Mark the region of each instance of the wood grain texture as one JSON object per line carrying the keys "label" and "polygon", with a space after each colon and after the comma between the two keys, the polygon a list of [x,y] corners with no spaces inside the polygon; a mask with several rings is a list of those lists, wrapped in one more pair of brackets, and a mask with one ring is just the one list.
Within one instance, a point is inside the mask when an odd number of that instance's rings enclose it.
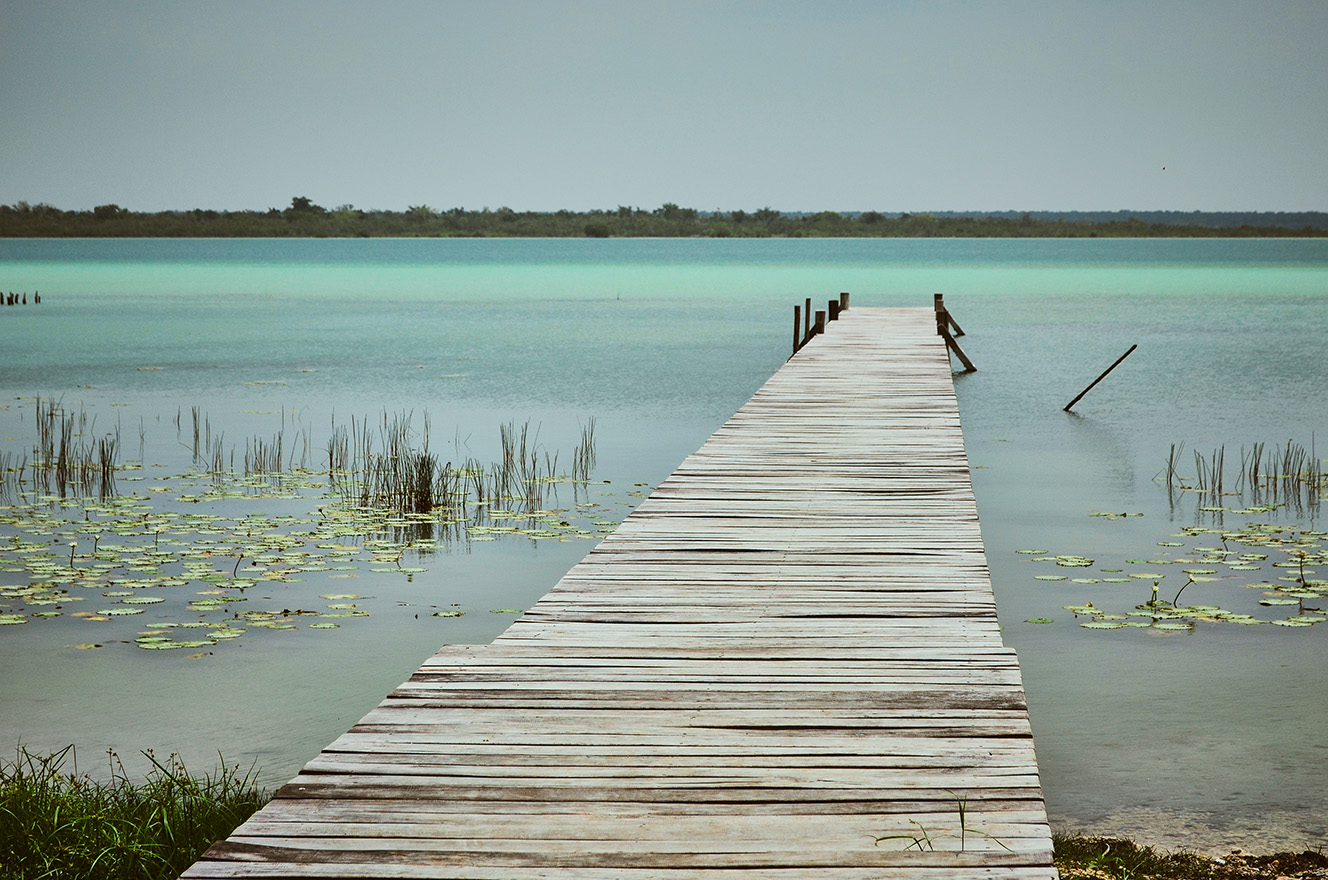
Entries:
{"label": "wood grain texture", "polygon": [[188,878],[398,878],[699,880],[744,877],[844,880],[1053,880],[1051,844],[1017,658],[1001,642],[947,355],[932,309],[850,309],[802,349],[623,523],[490,646],[446,646],[276,793],[274,800],[184,874]]}

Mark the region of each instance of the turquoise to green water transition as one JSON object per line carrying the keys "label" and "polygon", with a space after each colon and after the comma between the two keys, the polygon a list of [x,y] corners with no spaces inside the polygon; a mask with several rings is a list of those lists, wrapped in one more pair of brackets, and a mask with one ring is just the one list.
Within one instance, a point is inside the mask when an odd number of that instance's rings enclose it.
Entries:
{"label": "turquoise to green water transition", "polygon": [[[980,372],[957,377],[957,393],[1005,641],[1020,653],[1048,806],[1055,818],[1109,826],[1114,818],[1180,814],[1230,832],[1278,826],[1292,844],[1320,841],[1328,812],[1323,769],[1328,758],[1328,624],[1089,629],[1065,605],[1129,612],[1150,598],[1154,573],[1166,601],[1186,582],[1184,552],[1213,559],[1222,537],[1199,529],[1323,529],[1317,504],[1252,511],[1250,498],[1213,503],[1155,482],[1173,443],[1208,455],[1223,444],[1233,473],[1242,444],[1298,442],[1323,459],[1328,400],[1323,340],[1328,337],[1328,243],[1316,241],[654,240],[0,241],[0,291],[41,292],[42,304],[0,308],[0,456],[32,454],[36,396],[87,414],[89,438],[119,430],[122,460],[144,462],[116,482],[121,497],[199,517],[311,520],[289,529],[318,529],[318,503],[262,494],[220,499],[173,479],[192,467],[190,427],[194,407],[241,459],[248,438],[307,435],[316,471],[332,424],[399,411],[430,418],[431,446],[443,460],[494,459],[500,424],[529,422],[544,446],[567,456],[589,419],[595,419],[598,485],[574,499],[564,486],[558,503],[590,531],[620,518],[751,395],[790,354],[792,305],[851,292],[854,305],[928,306],[943,291]],[[412,548],[397,561],[371,560],[372,549],[245,589],[240,607],[369,615],[301,619],[293,630],[257,630],[196,650],[141,650],[135,639],[185,612],[244,629],[237,611],[194,611],[210,583],[199,579],[129,618],[31,617],[37,609],[9,596],[0,611],[28,621],[0,628],[0,740],[45,750],[180,752],[190,765],[258,759],[267,785],[283,782],[446,642],[484,642],[530,606],[594,541],[497,534]],[[1271,552],[1256,575],[1275,589],[1250,589],[1238,564],[1187,587],[1182,602],[1274,619],[1285,551]],[[206,543],[195,560],[218,578],[282,565],[206,557]],[[1139,349],[1067,415],[1060,408],[1134,343]],[[0,589],[29,583],[11,551],[0,559]],[[89,590],[88,612],[110,610],[122,590]],[[182,534],[176,518],[159,539],[193,544],[221,538]],[[12,524],[0,526],[4,542],[50,542]],[[1030,551],[1093,560],[1088,567],[1058,567]]]}

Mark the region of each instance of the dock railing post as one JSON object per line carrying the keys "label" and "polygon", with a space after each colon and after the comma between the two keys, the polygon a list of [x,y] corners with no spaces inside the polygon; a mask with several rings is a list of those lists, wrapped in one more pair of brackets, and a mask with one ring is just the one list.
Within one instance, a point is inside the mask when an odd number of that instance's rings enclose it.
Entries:
{"label": "dock railing post", "polygon": [[943,299],[943,294],[938,293],[934,295],[935,307],[938,313],[944,312],[946,316],[946,320],[954,338],[962,337],[966,334],[949,313],[944,304]]}
{"label": "dock railing post", "polygon": [[826,309],[813,312],[810,298],[806,298],[804,306],[794,306],[793,353],[794,355],[815,336],[824,332],[829,321],[837,320],[841,313],[848,309],[850,294],[842,291],[838,298],[829,300]]}
{"label": "dock railing post", "polygon": [[974,372],[978,370],[958,345],[950,330],[953,325],[958,330],[958,325],[954,323],[943,302],[943,294],[934,294],[934,301],[938,333],[944,340],[948,350],[956,356],[965,367],[965,372]]}

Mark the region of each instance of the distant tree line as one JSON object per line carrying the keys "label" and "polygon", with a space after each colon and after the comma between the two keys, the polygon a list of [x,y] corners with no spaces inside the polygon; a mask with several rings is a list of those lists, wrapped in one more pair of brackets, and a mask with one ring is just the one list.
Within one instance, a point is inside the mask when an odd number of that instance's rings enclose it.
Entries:
{"label": "distant tree line", "polygon": [[642,237],[988,237],[997,238],[1110,237],[1328,237],[1328,213],[1046,212],[946,212],[932,213],[832,212],[783,212],[767,207],[751,212],[741,210],[704,212],[670,203],[650,210],[625,206],[605,210],[536,212],[499,208],[437,210],[426,205],[408,206],[405,211],[361,210],[347,204],[330,210],[298,195],[287,208],[262,211],[219,211],[202,209],[138,213],[110,203],[85,211],[65,211],[46,204],[0,205],[0,237],[569,237],[573,238]]}

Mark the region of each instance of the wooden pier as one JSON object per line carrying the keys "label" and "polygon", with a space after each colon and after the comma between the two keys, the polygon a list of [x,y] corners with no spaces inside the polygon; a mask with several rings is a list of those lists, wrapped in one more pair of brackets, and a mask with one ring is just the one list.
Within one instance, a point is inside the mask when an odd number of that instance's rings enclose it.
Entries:
{"label": "wooden pier", "polygon": [[274,800],[184,874],[188,878],[550,878],[554,880],[769,878],[989,880],[1054,880],[1050,838],[1017,658],[1001,641],[962,437],[947,347],[932,309],[854,309],[831,321],[624,522],[491,646],[447,646],[278,792]]}

